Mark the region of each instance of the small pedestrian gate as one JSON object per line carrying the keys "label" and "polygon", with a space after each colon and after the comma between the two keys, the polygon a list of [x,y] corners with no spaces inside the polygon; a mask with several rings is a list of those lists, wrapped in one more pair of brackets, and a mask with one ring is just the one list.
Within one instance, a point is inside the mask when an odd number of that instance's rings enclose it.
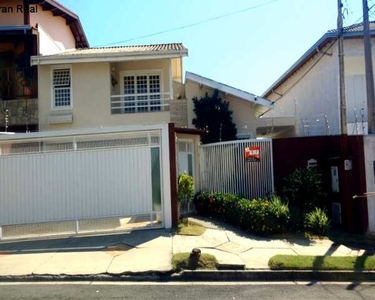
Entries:
{"label": "small pedestrian gate", "polygon": [[130,128],[125,127],[108,129],[64,132],[55,132],[15,135],[0,138],[0,226],[22,224],[69,221],[86,220],[113,217],[142,217],[143,221],[148,220],[151,227],[155,225],[171,227],[170,211],[168,129],[167,125]]}
{"label": "small pedestrian gate", "polygon": [[251,199],[270,196],[274,191],[272,151],[272,141],[269,139],[252,139],[248,140],[242,140],[202,145],[200,151],[200,160],[201,176],[200,181],[202,190],[227,193],[233,193]]}

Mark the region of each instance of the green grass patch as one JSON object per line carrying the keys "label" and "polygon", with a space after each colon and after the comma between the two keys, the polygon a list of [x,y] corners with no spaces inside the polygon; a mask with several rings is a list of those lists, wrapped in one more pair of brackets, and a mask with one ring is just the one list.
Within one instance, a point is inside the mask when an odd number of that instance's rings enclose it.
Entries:
{"label": "green grass patch", "polygon": [[321,256],[288,255],[276,255],[271,257],[268,263],[271,270],[375,270],[375,256],[357,256],[353,257]]}
{"label": "green grass patch", "polygon": [[205,228],[196,224],[189,222],[187,224],[181,223],[178,226],[176,233],[180,235],[194,236],[198,236],[202,235],[205,231]]}
{"label": "green grass patch", "polygon": [[174,270],[176,271],[180,271],[186,269],[191,270],[202,269],[206,269],[213,270],[217,269],[217,265],[218,263],[215,256],[208,254],[203,253],[201,254],[198,262],[194,261],[195,260],[190,259],[190,253],[178,253],[173,255],[172,260],[172,265]]}

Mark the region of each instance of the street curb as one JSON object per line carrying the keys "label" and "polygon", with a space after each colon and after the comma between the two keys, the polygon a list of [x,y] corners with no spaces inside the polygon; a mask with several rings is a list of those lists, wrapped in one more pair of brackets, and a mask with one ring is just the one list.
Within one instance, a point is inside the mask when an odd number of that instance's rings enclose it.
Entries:
{"label": "street curb", "polygon": [[180,281],[359,281],[375,281],[375,271],[323,271],[301,270],[257,270],[235,271],[237,270],[229,271],[213,271],[209,270],[195,271],[190,271],[186,270],[177,275]]}
{"label": "street curb", "polygon": [[186,270],[179,273],[152,272],[146,273],[130,273],[117,275],[113,274],[81,275],[36,275],[14,276],[0,276],[0,282],[74,282],[93,281],[112,282],[123,281],[134,282],[136,281],[141,282],[152,281],[163,282],[194,281],[198,282],[217,281],[240,281],[244,282],[263,281],[321,281],[368,282],[375,281],[375,271],[322,271],[300,270],[250,270],[242,271],[236,270],[216,271],[206,270],[192,271]]}

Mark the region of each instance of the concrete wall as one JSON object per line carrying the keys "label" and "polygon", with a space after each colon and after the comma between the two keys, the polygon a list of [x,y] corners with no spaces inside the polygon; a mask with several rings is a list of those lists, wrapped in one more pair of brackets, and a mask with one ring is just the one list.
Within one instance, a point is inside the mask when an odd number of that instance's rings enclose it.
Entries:
{"label": "concrete wall", "polygon": [[[374,167],[375,157],[375,136],[365,136],[364,139],[365,164],[366,182],[367,192],[375,192],[375,179],[374,175],[375,171]],[[369,231],[375,234],[375,196],[367,198],[368,216],[368,223]]]}
{"label": "concrete wall", "polygon": [[[256,137],[256,127],[262,124],[256,116],[257,106],[245,100],[240,99],[228,94],[229,95],[224,95],[223,93],[219,93],[220,97],[224,100],[229,102],[229,107],[233,112],[232,116],[233,120],[237,127],[237,134],[239,137],[244,136],[250,136],[254,138]],[[214,89],[204,86],[201,87],[199,83],[187,80],[185,84],[186,96],[187,100],[188,128],[196,128],[192,123],[193,118],[196,118],[195,114],[193,110],[194,106],[192,99],[195,97],[199,98],[204,97],[206,93],[212,96]]]}
{"label": "concrete wall", "polygon": [[[78,63],[69,65],[72,70],[72,87],[73,109],[52,109],[51,106],[52,97],[51,66],[39,66],[39,116],[40,130],[55,130],[79,128],[86,128],[100,126],[113,126],[122,125],[166,123],[170,122],[170,111],[149,113],[127,114],[111,114],[110,105],[111,95],[117,95],[122,94],[121,87],[120,72],[130,70],[162,69],[162,83],[164,92],[169,92],[170,85],[169,68],[169,60],[150,60],[148,61],[143,61],[123,62],[114,64],[106,63]],[[72,114],[73,118],[73,123],[57,124],[50,124],[49,120],[50,116],[63,115]],[[116,85],[112,87],[111,78],[111,74],[115,76],[117,81]]]}

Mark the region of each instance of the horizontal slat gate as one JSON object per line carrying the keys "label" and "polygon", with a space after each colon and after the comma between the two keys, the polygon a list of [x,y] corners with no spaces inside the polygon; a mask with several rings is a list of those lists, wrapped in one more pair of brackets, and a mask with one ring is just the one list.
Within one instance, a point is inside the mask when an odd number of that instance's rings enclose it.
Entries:
{"label": "horizontal slat gate", "polygon": [[32,155],[0,157],[0,192],[1,198],[0,221],[2,225],[95,218],[120,215],[131,215],[151,212],[151,174],[150,151],[148,147],[132,149],[108,149],[51,153]]}
{"label": "horizontal slat gate", "polygon": [[161,215],[164,205],[163,200],[165,196],[163,187],[159,188],[167,167],[159,163],[167,158],[168,152],[161,152],[162,137],[168,134],[163,124],[162,130],[131,132],[118,132],[90,135],[37,138],[26,138],[21,140],[3,139],[0,144],[0,226],[8,225],[66,221],[115,217],[150,215],[151,219],[156,217],[156,213]]}
{"label": "horizontal slat gate", "polygon": [[[233,193],[251,199],[268,196],[272,194],[274,190],[273,175],[272,148],[272,144],[271,140],[244,140],[203,145],[200,150],[201,180],[201,190],[228,193]],[[259,147],[260,153],[260,161],[256,162],[250,162],[245,160],[245,147]]]}

